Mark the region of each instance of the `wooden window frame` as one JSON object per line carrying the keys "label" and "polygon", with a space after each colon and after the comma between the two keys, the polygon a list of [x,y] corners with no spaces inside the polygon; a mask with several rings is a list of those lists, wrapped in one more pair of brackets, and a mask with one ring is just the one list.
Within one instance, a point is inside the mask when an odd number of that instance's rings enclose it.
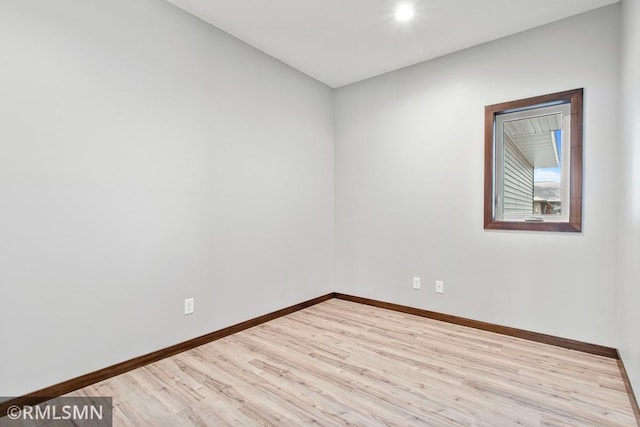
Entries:
{"label": "wooden window frame", "polygon": [[[583,136],[583,88],[490,105],[485,106],[485,123],[484,206],[484,229],[497,230],[517,230],[540,231],[569,232],[582,232]],[[570,103],[571,107],[570,125],[571,129],[570,140],[569,213],[568,221],[562,222],[537,222],[496,220],[494,215],[495,189],[495,124],[496,116],[511,111],[530,109],[547,104],[551,105],[555,103]]]}

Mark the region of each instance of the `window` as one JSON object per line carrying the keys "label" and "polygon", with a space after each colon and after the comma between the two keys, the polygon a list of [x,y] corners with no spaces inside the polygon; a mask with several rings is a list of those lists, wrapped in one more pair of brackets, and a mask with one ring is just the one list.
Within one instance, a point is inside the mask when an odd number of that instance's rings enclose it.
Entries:
{"label": "window", "polygon": [[501,229],[581,232],[582,212],[582,120],[583,89],[567,91],[493,105],[485,106],[485,229]]}

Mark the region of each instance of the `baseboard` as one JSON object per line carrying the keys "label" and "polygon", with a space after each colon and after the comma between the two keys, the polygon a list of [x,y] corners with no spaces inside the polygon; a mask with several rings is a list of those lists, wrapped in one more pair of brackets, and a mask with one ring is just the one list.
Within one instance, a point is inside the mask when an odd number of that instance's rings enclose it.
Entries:
{"label": "baseboard", "polygon": [[19,397],[0,403],[0,418],[6,415],[8,408],[12,406],[35,405],[51,399],[74,391],[143,366],[239,332],[325,301],[334,298],[334,292],[302,302],[231,326],[219,330],[175,345],[104,368]]}
{"label": "baseboard", "polygon": [[633,389],[621,356],[617,350],[618,356],[618,364],[625,386],[628,395],[630,400],[631,405],[633,409],[637,424],[640,426],[640,408]]}
{"label": "baseboard", "polygon": [[13,405],[34,405],[74,391],[132,370],[233,334],[334,298],[396,311],[506,335],[616,359],[618,363],[635,414],[640,426],[640,412],[626,370],[617,350],[609,347],[503,326],[475,320],[377,300],[334,292],[302,302],[219,330],[169,347],[113,365],[7,401],[0,402],[0,418],[6,415],[7,409]]}
{"label": "baseboard", "polygon": [[556,346],[579,351],[616,359],[619,357],[616,349],[608,347],[529,331],[520,329],[503,326],[475,320],[402,305],[365,298],[339,293],[335,293],[335,298],[392,310],[415,315],[441,321],[488,331]]}

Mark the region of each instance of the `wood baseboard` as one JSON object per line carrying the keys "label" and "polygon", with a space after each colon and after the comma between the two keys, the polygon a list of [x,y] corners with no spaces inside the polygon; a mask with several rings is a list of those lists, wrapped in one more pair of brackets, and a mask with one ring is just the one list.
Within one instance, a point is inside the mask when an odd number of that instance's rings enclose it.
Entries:
{"label": "wood baseboard", "polygon": [[639,427],[640,425],[640,412],[625,368],[616,349],[612,348],[499,325],[397,304],[334,292],[302,302],[219,330],[169,347],[113,365],[7,401],[0,402],[0,418],[5,416],[9,406],[35,405],[132,370],[230,335],[334,298],[396,311],[506,335],[612,358],[617,360]]}
{"label": "wood baseboard", "polygon": [[12,406],[35,405],[107,379],[160,360],[191,349],[272,320],[334,298],[334,292],[302,302],[219,330],[172,346],[137,357],[45,388],[4,402],[0,402],[0,418],[6,415],[8,408]]}
{"label": "wood baseboard", "polygon": [[339,293],[335,293],[335,298],[364,304],[429,318],[441,321],[488,331],[547,344],[598,355],[615,359],[619,357],[616,349],[608,347],[529,331],[510,327],[503,326],[461,317],[431,311],[402,305]]}
{"label": "wood baseboard", "polygon": [[620,370],[625,386],[638,426],[640,426],[640,408],[633,389],[625,367],[621,357],[619,351],[616,350],[618,357],[618,366]]}

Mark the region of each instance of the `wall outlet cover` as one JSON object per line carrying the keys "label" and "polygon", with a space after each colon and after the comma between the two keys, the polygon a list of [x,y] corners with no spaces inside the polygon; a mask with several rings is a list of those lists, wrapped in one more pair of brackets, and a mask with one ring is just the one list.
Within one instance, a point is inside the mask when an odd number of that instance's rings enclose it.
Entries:
{"label": "wall outlet cover", "polygon": [[194,311],[194,298],[189,298],[184,300],[184,313],[185,315],[192,314]]}

